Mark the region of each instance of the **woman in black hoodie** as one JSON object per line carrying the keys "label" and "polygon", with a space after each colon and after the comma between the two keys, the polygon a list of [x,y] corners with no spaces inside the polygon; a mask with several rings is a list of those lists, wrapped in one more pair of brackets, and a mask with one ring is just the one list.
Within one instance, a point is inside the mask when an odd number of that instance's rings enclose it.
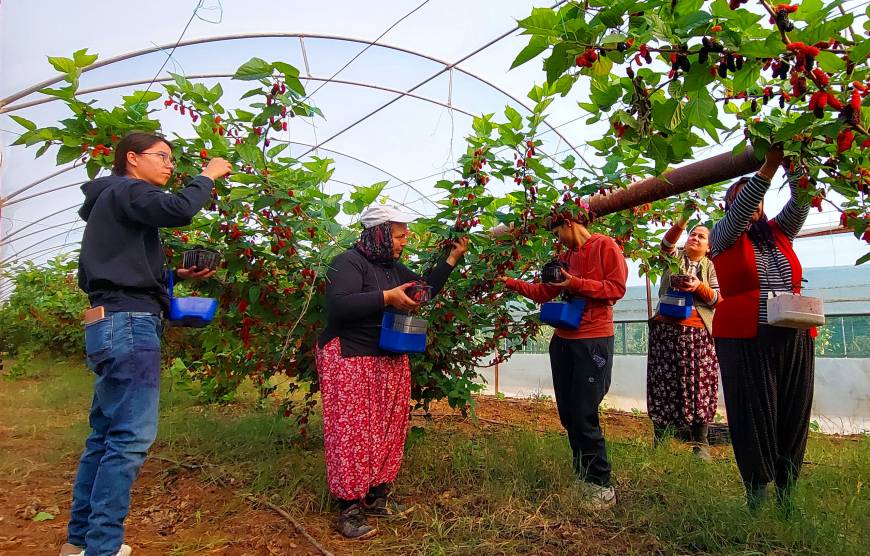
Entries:
{"label": "woman in black hoodie", "polygon": [[[188,225],[209,199],[214,180],[227,174],[231,168],[225,159],[213,158],[202,172],[178,193],[170,194],[161,189],[167,183],[174,168],[171,143],[161,136],[135,132],[124,137],[116,148],[113,175],[94,180],[81,187],[86,199],[79,213],[86,223],[79,259],[79,285],[88,296],[94,315],[85,318],[85,340],[88,366],[97,374],[89,420],[93,432],[87,438],[75,481],[67,541],[61,549],[61,556],[83,555],[94,556],[128,556],[133,549],[124,543],[124,521],[128,512],[132,484],[156,436],[159,396],[161,313],[167,312],[169,303],[164,270],[164,255],[157,228]],[[215,271],[208,269],[197,271],[178,269],[178,277],[200,280],[210,277]]]}

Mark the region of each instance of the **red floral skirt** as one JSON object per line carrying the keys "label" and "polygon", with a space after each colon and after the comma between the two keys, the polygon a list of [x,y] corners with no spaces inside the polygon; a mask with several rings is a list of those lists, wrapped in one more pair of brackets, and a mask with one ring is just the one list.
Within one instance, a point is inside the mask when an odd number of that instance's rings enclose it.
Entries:
{"label": "red floral skirt", "polygon": [[400,469],[409,422],[410,394],[411,381],[408,355],[342,357],[340,341],[337,337],[316,352],[316,359],[323,409],[324,448],[328,486],[332,495],[343,500],[356,500],[365,496],[370,487],[394,481]]}
{"label": "red floral skirt", "polygon": [[712,337],[705,328],[689,327],[674,323],[649,320],[649,342],[647,376],[647,396],[648,414],[655,425],[662,426],[688,427],[693,424],[710,423],[714,421],[717,407],[719,366]]}

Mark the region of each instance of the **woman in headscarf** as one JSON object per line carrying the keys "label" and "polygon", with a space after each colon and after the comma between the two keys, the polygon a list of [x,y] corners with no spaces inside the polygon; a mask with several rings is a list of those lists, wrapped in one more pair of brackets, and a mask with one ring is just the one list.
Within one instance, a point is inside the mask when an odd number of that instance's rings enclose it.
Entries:
{"label": "woman in headscarf", "polygon": [[788,171],[791,198],[775,218],[768,220],[764,212],[764,197],[783,158],[782,148],[771,147],[759,172],[749,179],[741,178],[726,192],[725,217],[714,226],[710,239],[711,251],[723,296],[714,317],[713,330],[721,372],[730,434],[738,468],[744,483],[749,507],[756,510],[766,500],[768,483],[776,482],[778,503],[785,511],[791,507],[793,487],[799,475],[807,440],[812,402],[814,373],[814,343],[811,331],[771,325],[768,321],[767,297],[783,293],[801,293],[802,268],[793,248],[793,242],[808,216],[809,208],[806,198],[797,194],[803,172]]}
{"label": "woman in headscarf", "polygon": [[406,514],[411,509],[388,498],[391,483],[395,480],[401,465],[408,424],[411,384],[409,356],[380,350],[379,340],[384,312],[409,313],[420,305],[405,293],[419,279],[431,286],[433,296],[439,292],[468,247],[468,237],[455,242],[447,257],[422,278],[399,262],[408,238],[408,223],[415,219],[392,206],[375,204],[367,208],[360,219],[364,230],[356,244],[333,260],[328,271],[326,292],[327,326],[319,339],[316,358],[323,408],[324,447],[328,488],[336,500],[340,511],[335,527],[346,538],[362,539],[374,536],[378,530],[367,521],[366,516],[393,516]]}
{"label": "woman in headscarf", "polygon": [[709,251],[709,229],[701,224],[692,228],[684,248],[677,248],[675,244],[684,231],[694,208],[690,205],[662,239],[661,248],[663,253],[674,259],[679,268],[679,273],[666,272],[662,277],[659,295],[665,297],[672,282],[675,290],[692,293],[693,307],[690,315],[683,319],[668,317],[659,311],[649,322],[649,351],[647,373],[647,396],[648,412],[653,424],[655,438],[657,443],[669,429],[690,429],[694,454],[705,460],[710,460],[707,432],[708,424],[714,421],[717,405],[719,367],[712,335],[712,323],[715,305],[720,301],[719,288],[714,265],[707,255]]}

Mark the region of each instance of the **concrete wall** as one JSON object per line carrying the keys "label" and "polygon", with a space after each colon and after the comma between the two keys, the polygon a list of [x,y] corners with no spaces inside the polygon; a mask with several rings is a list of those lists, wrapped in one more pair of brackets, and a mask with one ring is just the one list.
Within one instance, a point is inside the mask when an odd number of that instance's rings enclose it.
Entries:
{"label": "concrete wall", "polygon": [[[825,432],[838,433],[852,433],[870,431],[870,359],[849,359],[817,358],[813,412],[813,417]],[[514,354],[507,363],[499,365],[499,391],[510,397],[554,396],[548,355],[542,354]],[[646,412],[646,356],[615,356],[611,388],[605,402],[608,407],[629,411],[635,409]],[[495,376],[494,367],[479,369],[487,382],[486,393],[495,393]],[[727,418],[720,382],[719,397],[719,413]]]}

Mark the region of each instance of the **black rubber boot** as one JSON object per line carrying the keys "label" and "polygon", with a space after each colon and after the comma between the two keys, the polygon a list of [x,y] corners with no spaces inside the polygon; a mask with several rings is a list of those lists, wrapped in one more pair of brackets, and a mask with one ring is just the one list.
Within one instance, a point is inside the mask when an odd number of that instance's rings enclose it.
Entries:
{"label": "black rubber boot", "polygon": [[693,454],[697,457],[706,462],[711,462],[712,460],[708,439],[708,427],[706,423],[693,423],[691,427],[691,434],[693,449]]}
{"label": "black rubber boot", "polygon": [[747,505],[751,513],[757,513],[765,503],[767,500],[768,495],[767,490],[768,492],[767,484],[759,485],[754,485],[746,482],[745,486],[746,490]]}

